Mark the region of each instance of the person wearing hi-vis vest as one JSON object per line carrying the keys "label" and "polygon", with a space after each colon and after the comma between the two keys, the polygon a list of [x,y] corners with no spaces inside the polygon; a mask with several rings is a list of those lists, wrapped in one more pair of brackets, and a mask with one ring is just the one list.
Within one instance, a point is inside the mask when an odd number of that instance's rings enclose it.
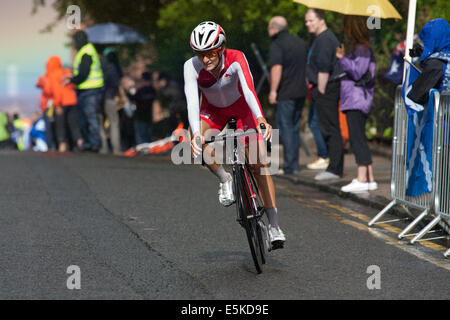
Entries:
{"label": "person wearing hi-vis vest", "polygon": [[87,33],[79,29],[73,36],[72,43],[77,51],[73,65],[73,76],[69,78],[64,78],[63,85],[73,83],[76,89],[77,95],[79,116],[80,120],[80,127],[83,139],[83,150],[98,152],[101,147],[100,129],[97,114],[100,110],[102,90],[104,83],[102,70],[99,56],[93,44],[89,43]]}

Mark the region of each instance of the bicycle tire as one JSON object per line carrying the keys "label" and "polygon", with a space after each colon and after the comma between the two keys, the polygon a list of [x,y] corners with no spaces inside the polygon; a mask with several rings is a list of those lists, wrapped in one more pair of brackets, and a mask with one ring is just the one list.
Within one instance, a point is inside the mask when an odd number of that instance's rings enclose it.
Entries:
{"label": "bicycle tire", "polygon": [[[257,209],[262,208],[262,210],[265,210],[260,199],[260,196],[258,187],[256,181],[252,172],[249,166],[246,162],[245,168],[246,167],[247,174],[249,178],[249,182],[256,196],[255,202],[256,202]],[[256,227],[255,228],[256,233],[258,237],[259,245],[260,243],[259,248],[261,252],[262,259],[262,263],[265,264],[266,263],[265,256],[265,242],[263,238],[263,232],[259,222],[261,221],[264,225],[264,222],[261,220],[264,213],[261,216],[256,219],[255,220]]]}
{"label": "bicycle tire", "polygon": [[[239,191],[239,197],[238,201],[240,209],[240,215],[244,229],[245,229],[253,261],[258,274],[262,273],[262,266],[265,262],[264,253],[264,244],[262,241],[262,235],[260,227],[256,218],[256,213],[252,208],[250,193],[248,189],[249,186],[242,171],[244,169],[240,167],[239,173],[236,178],[237,178]],[[252,218],[248,218],[248,216],[253,216]]]}

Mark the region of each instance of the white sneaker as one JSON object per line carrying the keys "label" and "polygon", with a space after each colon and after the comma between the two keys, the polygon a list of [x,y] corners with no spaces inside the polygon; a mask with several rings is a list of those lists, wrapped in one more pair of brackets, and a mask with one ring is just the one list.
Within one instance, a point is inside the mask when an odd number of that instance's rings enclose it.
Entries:
{"label": "white sneaker", "polygon": [[315,180],[320,181],[335,179],[340,179],[340,176],[337,175],[327,171],[323,171],[323,172],[317,174],[314,178]]}
{"label": "white sneaker", "polygon": [[319,158],[314,161],[314,162],[307,164],[307,168],[310,169],[314,170],[323,169],[327,169],[327,168],[329,164],[329,159],[320,158],[319,156]]}
{"label": "white sneaker", "polygon": [[276,228],[269,225],[268,231],[269,231],[270,242],[272,246],[272,249],[276,249],[283,248],[284,244],[284,243],[286,240],[285,236],[280,227]]}
{"label": "white sneaker", "polygon": [[351,183],[342,187],[341,190],[341,191],[346,192],[361,192],[368,191],[369,189],[369,183],[365,182],[360,182],[356,179],[353,179]]}
{"label": "white sneaker", "polygon": [[376,181],[370,181],[372,182],[368,182],[368,190],[371,191],[376,190],[378,189],[378,185]]}
{"label": "white sneaker", "polygon": [[232,179],[224,183],[220,183],[219,186],[219,193],[218,191],[219,197],[219,201],[223,206],[227,207],[233,204],[234,203],[233,184],[233,180]]}

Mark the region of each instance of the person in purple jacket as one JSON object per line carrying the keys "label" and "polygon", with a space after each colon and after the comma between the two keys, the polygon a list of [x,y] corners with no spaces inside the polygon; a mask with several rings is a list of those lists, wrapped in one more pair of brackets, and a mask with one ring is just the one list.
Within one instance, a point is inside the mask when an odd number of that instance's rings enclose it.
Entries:
{"label": "person in purple jacket", "polygon": [[343,70],[345,71],[346,75],[341,81],[340,95],[341,101],[341,111],[346,114],[350,141],[357,165],[357,178],[352,180],[353,181],[340,189],[345,192],[366,192],[370,190],[376,190],[378,187],[375,181],[373,171],[371,154],[365,134],[365,124],[373,101],[374,91],[375,59],[369,43],[369,31],[366,26],[365,18],[360,16],[345,16],[344,21],[344,30],[345,36],[351,47],[351,52],[346,54],[343,44],[336,49],[336,55]]}

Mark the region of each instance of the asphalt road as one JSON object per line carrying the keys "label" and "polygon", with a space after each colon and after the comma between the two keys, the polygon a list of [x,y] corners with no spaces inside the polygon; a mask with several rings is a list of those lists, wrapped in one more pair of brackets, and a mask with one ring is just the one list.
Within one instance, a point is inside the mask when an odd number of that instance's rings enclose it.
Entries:
{"label": "asphalt road", "polygon": [[[1,181],[0,210],[0,299],[268,299],[273,300],[310,299],[448,299],[450,295],[450,262],[442,257],[441,247],[426,243],[413,246],[397,241],[394,232],[387,227],[367,228],[367,222],[377,211],[338,197],[276,178],[280,223],[287,238],[285,249],[269,253],[263,274],[256,275],[243,229],[235,222],[235,207],[223,208],[217,202],[217,180],[204,168],[191,165],[175,166],[165,157],[130,158],[85,154],[27,153],[5,152],[0,154]],[[79,285],[79,289],[69,289],[70,283]],[[77,272],[70,271],[69,266],[76,266]]]}

